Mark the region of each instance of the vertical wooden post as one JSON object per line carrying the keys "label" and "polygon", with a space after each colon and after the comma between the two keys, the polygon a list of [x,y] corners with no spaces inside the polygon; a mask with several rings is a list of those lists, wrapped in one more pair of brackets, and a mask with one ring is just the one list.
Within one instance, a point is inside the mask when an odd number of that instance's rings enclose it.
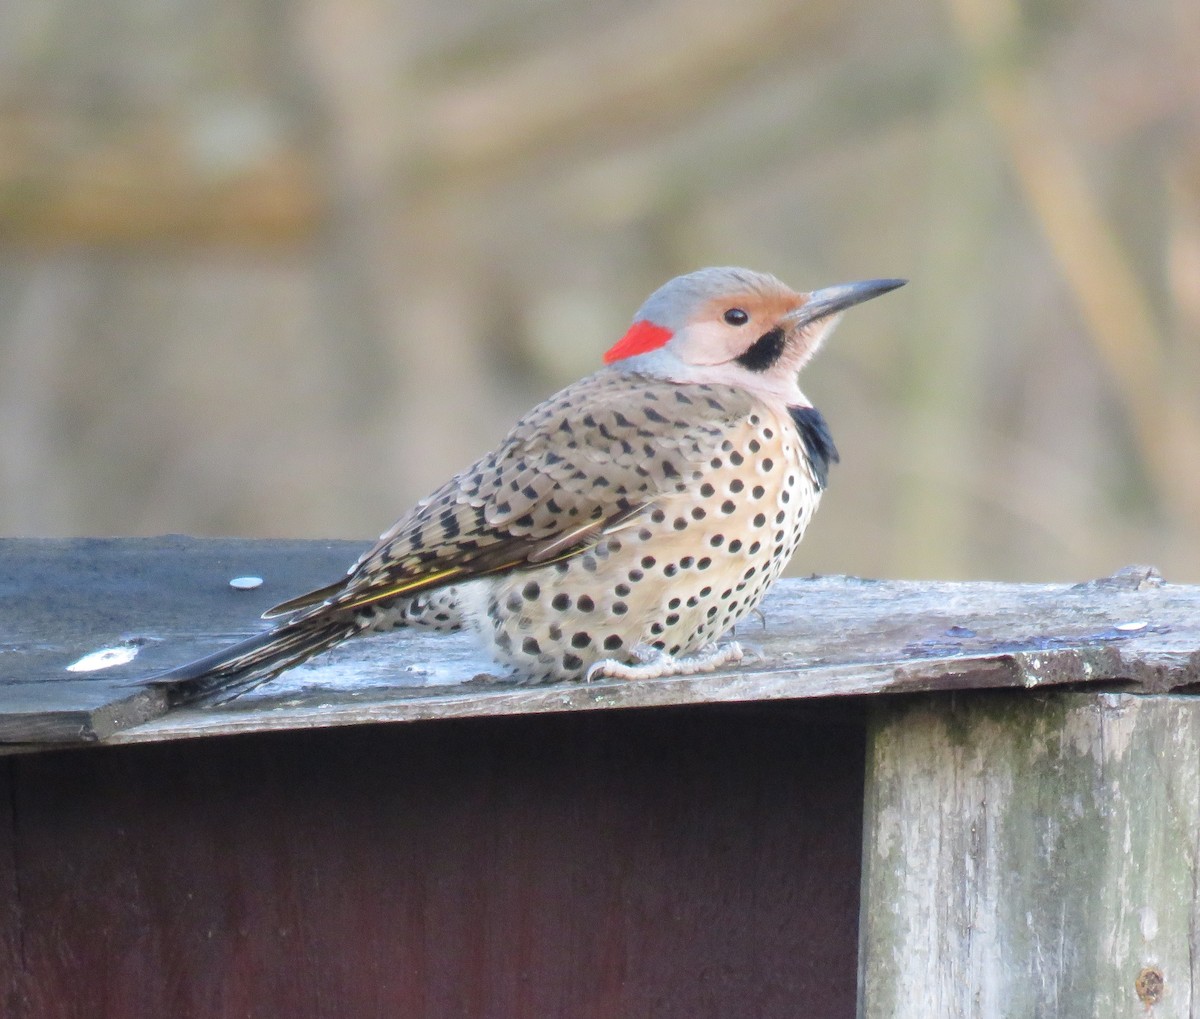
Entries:
{"label": "vertical wooden post", "polygon": [[934,1017],[1188,1017],[1200,1010],[1200,699],[1187,696],[1068,693],[1035,694],[1015,691],[881,703],[868,735],[860,946],[859,1014],[862,1019],[930,1019]]}

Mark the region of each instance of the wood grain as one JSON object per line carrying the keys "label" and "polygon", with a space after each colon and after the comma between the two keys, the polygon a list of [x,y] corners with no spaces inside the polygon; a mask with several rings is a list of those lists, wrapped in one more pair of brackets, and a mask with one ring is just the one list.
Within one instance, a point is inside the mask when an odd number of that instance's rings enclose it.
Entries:
{"label": "wood grain", "polygon": [[[780,582],[763,605],[763,626],[753,621],[736,634],[753,654],[740,667],[702,675],[634,683],[619,681],[527,687],[495,680],[468,636],[409,633],[352,641],[227,706],[166,711],[162,698],[145,684],[148,678],[257,630],[259,613],[279,599],[335,578],[364,546],[353,542],[257,541],[169,537],[153,539],[0,540],[0,740],[13,747],[55,743],[156,741],[217,734],[429,719],[964,689],[1092,684],[1158,692],[1200,683],[1200,587],[1166,584],[1153,571],[1139,569],[1079,586],[877,581],[831,576]],[[116,644],[137,647],[134,661],[88,675],[64,671],[84,654]],[[234,591],[227,581],[245,573],[266,578],[257,591]]]}
{"label": "wood grain", "polygon": [[1200,924],[1200,786],[1200,701],[1193,697],[1066,693],[1026,695],[994,692],[881,706],[869,731],[860,972],[862,1019],[993,1019],[1000,1016],[1055,1016],[1064,1019],[1106,1019],[1113,1016],[1192,1017],[1200,994],[1200,966],[1194,943]]}

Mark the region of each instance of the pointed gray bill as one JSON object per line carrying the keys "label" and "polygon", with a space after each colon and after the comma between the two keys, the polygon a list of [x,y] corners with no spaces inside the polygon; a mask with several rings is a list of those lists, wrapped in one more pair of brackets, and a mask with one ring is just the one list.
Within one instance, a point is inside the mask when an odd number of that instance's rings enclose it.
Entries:
{"label": "pointed gray bill", "polygon": [[827,287],[811,292],[803,306],[785,317],[796,325],[802,326],[840,312],[905,285],[908,281],[904,279],[889,278],[868,280]]}

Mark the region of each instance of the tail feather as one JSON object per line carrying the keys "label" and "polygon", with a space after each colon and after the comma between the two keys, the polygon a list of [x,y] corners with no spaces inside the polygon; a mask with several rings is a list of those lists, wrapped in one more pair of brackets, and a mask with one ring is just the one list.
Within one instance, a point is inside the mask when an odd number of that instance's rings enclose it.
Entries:
{"label": "tail feather", "polygon": [[150,682],[166,689],[170,703],[176,706],[195,702],[220,703],[240,696],[286,670],[337,644],[358,632],[360,625],[348,614],[315,612],[294,619],[206,656],[154,677]]}

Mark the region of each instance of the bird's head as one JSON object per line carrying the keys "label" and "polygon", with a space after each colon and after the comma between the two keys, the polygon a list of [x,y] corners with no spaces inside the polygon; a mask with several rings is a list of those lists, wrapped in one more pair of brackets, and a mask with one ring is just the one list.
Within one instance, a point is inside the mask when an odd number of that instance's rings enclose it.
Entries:
{"label": "bird's head", "polygon": [[673,279],[652,294],[638,312],[630,329],[605,355],[605,363],[683,383],[727,383],[791,405],[807,403],[797,385],[797,375],[831,331],[845,309],[905,284],[903,279],[878,279],[830,287],[803,294],[793,290],[774,277],[742,268],[706,268]]}

